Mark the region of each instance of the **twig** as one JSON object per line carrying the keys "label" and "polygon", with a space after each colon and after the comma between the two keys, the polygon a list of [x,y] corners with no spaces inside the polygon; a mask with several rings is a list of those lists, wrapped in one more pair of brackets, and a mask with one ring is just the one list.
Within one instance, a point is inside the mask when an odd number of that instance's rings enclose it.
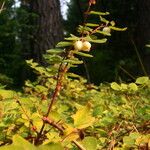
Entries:
{"label": "twig", "polygon": [[144,74],[147,76],[148,76],[148,75],[142,61],[141,57],[139,53],[136,45],[133,39],[131,39],[131,41],[134,47],[134,49],[136,53],[140,64]]}
{"label": "twig", "polygon": [[133,127],[136,132],[139,133],[139,132],[135,125],[133,123]]}
{"label": "twig", "polygon": [[[59,125],[55,122],[47,117],[43,117],[43,121],[46,123],[47,123],[57,129],[62,133],[60,134],[64,134],[65,127],[64,129],[64,127]],[[86,150],[78,141],[74,140],[71,142],[76,145],[80,150]]]}
{"label": "twig", "polygon": [[[53,94],[50,102],[48,108],[47,112],[45,116],[45,117],[49,117],[48,116],[51,111],[53,105],[56,100],[57,96],[61,89],[62,85],[62,80],[64,76],[64,75],[67,71],[68,64],[65,64],[64,69],[63,66],[63,60],[66,59],[66,56],[65,56],[62,61],[62,62],[59,67],[57,76],[57,80],[56,87]],[[43,124],[37,137],[35,141],[35,144],[38,144],[40,138],[44,129],[45,125],[45,121],[43,121]]]}
{"label": "twig", "polygon": [[72,143],[73,143],[81,150],[86,150],[80,143],[75,140],[73,140]]}
{"label": "twig", "polygon": [[85,70],[87,78],[87,83],[90,84],[91,82],[90,75],[87,64],[84,58],[82,56],[83,63]]}
{"label": "twig", "polygon": [[48,110],[46,116],[46,118],[49,114],[55,101],[57,96],[61,89],[62,85],[62,80],[64,76],[64,75],[67,71],[68,64],[66,64],[63,69],[61,73],[62,65],[61,66],[60,70],[58,74],[59,74],[58,77],[58,78],[55,90],[52,97],[51,102],[48,108]]}
{"label": "twig", "polygon": [[[91,6],[90,3],[89,3],[88,7],[83,17],[84,17],[83,20],[83,29],[85,28],[87,19],[90,11]],[[84,29],[83,31],[82,34],[82,38],[84,34]]]}
{"label": "twig", "polygon": [[1,6],[0,10],[0,14],[4,9],[5,1],[4,1]]}
{"label": "twig", "polygon": [[64,127],[61,126],[56,123],[52,120],[51,120],[47,117],[43,117],[43,121],[46,123],[47,123],[60,131],[61,131],[62,134],[64,130]]}
{"label": "twig", "polygon": [[17,99],[16,101],[22,110],[23,112],[30,124],[29,125],[31,124],[33,129],[34,129],[34,131],[38,134],[37,130],[36,132],[36,127],[34,125],[32,121],[23,107],[20,101]]}
{"label": "twig", "polygon": [[126,70],[121,66],[119,66],[120,69],[129,76],[134,80],[137,79],[132,75]]}

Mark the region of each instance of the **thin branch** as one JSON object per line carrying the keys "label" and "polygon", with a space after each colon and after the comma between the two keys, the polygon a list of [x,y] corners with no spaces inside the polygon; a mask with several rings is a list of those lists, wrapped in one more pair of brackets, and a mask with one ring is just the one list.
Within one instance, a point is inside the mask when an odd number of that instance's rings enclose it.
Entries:
{"label": "thin branch", "polygon": [[91,82],[90,75],[87,64],[84,58],[85,57],[82,57],[83,63],[85,70],[87,78],[87,83],[90,84]]}
{"label": "thin branch", "polygon": [[43,121],[46,123],[47,123],[60,131],[61,131],[62,134],[64,130],[64,128],[62,126],[58,125],[59,124],[55,122],[47,117],[43,117]]}
{"label": "thin branch", "polygon": [[[52,120],[47,117],[43,117],[43,121],[46,123],[47,123],[57,129],[62,133],[60,134],[64,134],[64,132],[65,128],[62,126],[61,126]],[[79,149],[80,150],[86,150],[78,141],[74,140],[71,142],[76,145]]]}
{"label": "thin branch", "polygon": [[[51,111],[53,105],[56,100],[57,96],[61,89],[62,85],[62,80],[64,75],[67,71],[68,64],[65,64],[64,69],[63,66],[63,60],[67,59],[66,58],[66,56],[65,56],[62,61],[62,62],[59,67],[57,76],[57,80],[56,87],[53,94],[50,102],[48,108],[47,112],[45,116],[45,117],[49,117],[48,116]],[[45,121],[43,121],[43,124],[37,137],[35,141],[35,142],[37,145],[44,129],[45,125]]]}
{"label": "thin branch", "polygon": [[144,74],[147,76],[148,76],[148,75],[145,68],[140,55],[138,51],[137,47],[133,39],[131,39],[131,41],[134,47],[134,49],[136,53],[140,64]]}
{"label": "thin branch", "polygon": [[134,80],[137,79],[132,75],[126,70],[121,66],[119,66],[120,69],[129,76]]}
{"label": "thin branch", "polygon": [[79,149],[80,150],[86,150],[78,141],[74,140],[71,142],[74,143]]}
{"label": "thin branch", "polygon": [[57,81],[57,84],[54,92],[52,96],[51,103],[49,105],[48,110],[46,116],[46,118],[49,114],[56,99],[56,98],[62,87],[62,80],[64,76],[64,75],[67,71],[68,64],[67,63],[64,67],[62,72],[61,73],[62,66],[60,69]]}
{"label": "thin branch", "polygon": [[27,119],[32,126],[35,132],[38,134],[37,130],[36,132],[36,127],[34,125],[32,121],[23,107],[20,101],[17,99],[16,101],[22,110]]}
{"label": "thin branch", "polygon": [[1,6],[0,10],[0,14],[4,9],[5,1],[4,1]]}

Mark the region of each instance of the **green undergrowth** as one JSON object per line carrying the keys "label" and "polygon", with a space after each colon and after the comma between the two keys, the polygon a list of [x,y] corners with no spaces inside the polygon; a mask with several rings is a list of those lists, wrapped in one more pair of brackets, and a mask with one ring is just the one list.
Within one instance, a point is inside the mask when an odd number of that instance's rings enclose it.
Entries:
{"label": "green undergrowth", "polygon": [[[118,84],[114,82],[110,84],[102,84],[99,86],[95,86],[91,84],[87,84],[85,79],[79,76],[73,74],[69,74],[65,76],[63,88],[58,96],[58,99],[48,117],[51,123],[46,125],[45,134],[43,135],[40,146],[34,146],[34,138],[36,138],[37,134],[40,130],[43,121],[42,118],[46,112],[50,100],[49,95],[54,89],[56,80],[53,78],[46,78],[46,69],[33,66],[39,71],[39,80],[35,83],[27,82],[23,93],[17,93],[14,91],[0,89],[0,133],[0,145],[9,145],[0,147],[0,150],[6,149],[13,150],[40,149],[55,149],[59,150],[66,149],[77,149],[73,141],[75,141],[87,150],[105,149],[112,148],[118,150],[148,148],[150,137],[150,95],[150,81],[148,77],[141,77],[137,79],[135,83],[126,84],[124,83]],[[45,78],[40,76],[45,76]],[[32,120],[33,126],[31,123]]]}

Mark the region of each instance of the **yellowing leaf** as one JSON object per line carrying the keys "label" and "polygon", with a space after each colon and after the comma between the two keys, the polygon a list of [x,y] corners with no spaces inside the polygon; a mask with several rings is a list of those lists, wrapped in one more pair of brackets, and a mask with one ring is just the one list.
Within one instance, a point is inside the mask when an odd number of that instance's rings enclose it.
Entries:
{"label": "yellowing leaf", "polygon": [[127,90],[128,89],[127,84],[121,83],[121,89],[123,90]]}
{"label": "yellowing leaf", "polygon": [[111,84],[111,88],[114,90],[118,91],[121,90],[120,84],[119,86],[116,82],[112,82]]}
{"label": "yellowing leaf", "polygon": [[74,126],[77,128],[82,129],[90,126],[93,125],[93,124],[95,120],[95,119],[96,118],[92,117],[90,110],[91,112],[91,108],[90,105],[87,105],[77,111],[76,114],[75,113],[72,117],[74,120]]}
{"label": "yellowing leaf", "polygon": [[10,90],[8,90],[0,89],[0,100],[1,98],[4,99],[13,98],[14,96],[14,92]]}
{"label": "yellowing leaf", "polygon": [[120,28],[112,26],[109,26],[109,28],[113,29],[111,30],[120,31],[124,31],[128,29],[126,28]]}
{"label": "yellowing leaf", "polygon": [[26,140],[22,138],[22,137],[18,135],[14,135],[13,138],[13,145],[17,146],[21,146],[20,147],[22,150],[26,150],[27,148],[31,150],[35,150],[37,148],[35,146],[30,143]]}
{"label": "yellowing leaf", "polygon": [[149,77],[144,76],[142,77],[137,78],[136,83],[139,84],[146,84],[148,82],[149,78]]}
{"label": "yellowing leaf", "polygon": [[94,11],[90,11],[90,14],[97,15],[101,15],[99,16],[104,15],[109,15],[109,12],[102,12]]}
{"label": "yellowing leaf", "polygon": [[63,142],[68,143],[74,140],[77,140],[79,138],[79,134],[77,132],[73,132],[64,138]]}
{"label": "yellowing leaf", "polygon": [[47,139],[43,142],[43,145],[45,145],[51,142],[57,143],[58,142],[62,140],[60,136],[59,137],[59,132],[55,131],[52,131],[46,134]]}
{"label": "yellowing leaf", "polygon": [[134,83],[130,83],[129,85],[129,89],[132,91],[137,91],[138,90],[138,86]]}

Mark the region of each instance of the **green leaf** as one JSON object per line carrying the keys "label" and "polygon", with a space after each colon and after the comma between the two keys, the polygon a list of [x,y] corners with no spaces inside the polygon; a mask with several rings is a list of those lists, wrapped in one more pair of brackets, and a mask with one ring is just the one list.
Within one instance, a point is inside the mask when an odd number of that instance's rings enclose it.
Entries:
{"label": "green leaf", "polygon": [[104,110],[103,109],[101,106],[97,106],[95,107],[94,107],[93,111],[93,115],[96,116],[101,116]]}
{"label": "green leaf", "polygon": [[46,53],[54,54],[58,54],[63,52],[63,49],[51,49],[46,51],[48,52]]}
{"label": "green leaf", "polygon": [[109,15],[111,13],[107,12],[102,12],[94,11],[90,11],[90,14],[97,15],[101,15],[99,16],[104,15]]}
{"label": "green leaf", "polygon": [[68,60],[64,60],[64,62],[72,64],[82,64],[84,62],[82,61],[76,60],[66,59]]}
{"label": "green leaf", "polygon": [[124,31],[128,29],[126,28],[120,28],[112,26],[109,26],[110,29],[117,31]]}
{"label": "green leaf", "polygon": [[111,84],[111,88],[114,90],[119,91],[121,90],[120,84],[119,86],[116,82],[112,82]]}
{"label": "green leaf", "polygon": [[48,144],[39,146],[38,149],[39,150],[64,150],[64,148],[60,145],[62,144],[56,143],[50,143]]}
{"label": "green leaf", "polygon": [[96,150],[97,148],[97,139],[93,137],[88,136],[90,137],[85,137],[83,141],[82,142],[82,143],[86,150]]}
{"label": "green leaf", "polygon": [[86,53],[80,52],[75,52],[77,51],[73,52],[74,53],[78,55],[86,57],[90,57],[90,58],[94,56],[91,55]]}
{"label": "green leaf", "polygon": [[30,143],[26,140],[20,136],[18,135],[14,135],[13,138],[13,145],[23,147],[21,148],[25,149],[27,148],[31,150],[36,148],[35,147],[35,146]]}
{"label": "green leaf", "polygon": [[121,85],[121,90],[127,90],[128,88],[127,84],[121,83],[120,87]]}
{"label": "green leaf", "polygon": [[61,116],[58,111],[54,110],[55,111],[51,111],[48,117],[57,122],[57,121],[61,120]]}
{"label": "green leaf", "polygon": [[89,23],[87,23],[86,26],[95,27],[99,26],[99,24]]}
{"label": "green leaf", "polygon": [[135,83],[131,83],[128,85],[130,90],[135,91],[139,90],[138,89],[138,87]]}
{"label": "green leaf", "polygon": [[90,40],[90,42],[102,44],[100,43],[106,43],[107,39],[105,37],[104,39],[92,40]]}
{"label": "green leaf", "polygon": [[102,129],[98,128],[97,130],[101,137],[107,137],[108,135],[106,131]]}
{"label": "green leaf", "polygon": [[82,77],[78,75],[73,73],[67,73],[67,76],[75,78],[80,78]]}
{"label": "green leaf", "polygon": [[135,143],[134,139],[130,138],[132,137],[126,136],[123,138],[123,143],[124,147],[133,147]]}
{"label": "green leaf", "polygon": [[135,140],[142,135],[139,134],[141,133],[134,132],[130,134],[130,137]]}
{"label": "green leaf", "polygon": [[64,42],[60,42],[55,46],[58,47],[65,47],[73,45],[73,43],[71,42],[62,41]]}
{"label": "green leaf", "polygon": [[107,24],[109,23],[109,21],[101,16],[100,17],[101,22],[103,22]]}
{"label": "green leaf", "polygon": [[80,39],[80,38],[72,34],[69,35],[72,37],[65,38],[65,40],[74,41],[76,41]]}
{"label": "green leaf", "polygon": [[92,116],[90,110],[91,112],[91,107],[89,104],[85,106],[80,109],[75,113],[77,114],[72,115],[72,117],[74,120],[74,126],[80,129],[82,129],[90,126],[93,125],[93,124],[95,120],[94,116],[93,118]]}
{"label": "green leaf", "polygon": [[[19,146],[9,145],[8,146],[4,146],[0,147],[0,150],[23,150],[25,149],[21,149],[23,148]],[[27,149],[26,148],[26,150],[27,150]]]}
{"label": "green leaf", "polygon": [[101,43],[99,44],[104,43],[108,40],[106,38],[100,39],[95,39],[97,40],[90,38],[92,37],[88,36],[84,38],[86,40],[90,42],[97,43]]}
{"label": "green leaf", "polygon": [[85,26],[83,26],[79,25],[78,30],[79,33],[82,33],[83,31],[87,31],[91,32],[93,29],[89,27]]}
{"label": "green leaf", "polygon": [[14,91],[8,90],[0,89],[0,99],[6,99],[13,98],[15,93]]}
{"label": "green leaf", "polygon": [[135,145],[136,139],[140,137],[141,136],[140,133],[135,132],[131,133],[129,136],[125,136],[123,139],[124,145],[124,147],[135,147]]}
{"label": "green leaf", "polygon": [[149,79],[149,77],[144,76],[142,77],[137,78],[135,83],[140,84],[144,84],[148,83]]}
{"label": "green leaf", "polygon": [[98,30],[96,32],[107,36],[111,36],[111,34],[110,33]]}
{"label": "green leaf", "polygon": [[37,91],[42,92],[47,92],[48,89],[45,87],[41,85],[37,85],[35,88]]}

